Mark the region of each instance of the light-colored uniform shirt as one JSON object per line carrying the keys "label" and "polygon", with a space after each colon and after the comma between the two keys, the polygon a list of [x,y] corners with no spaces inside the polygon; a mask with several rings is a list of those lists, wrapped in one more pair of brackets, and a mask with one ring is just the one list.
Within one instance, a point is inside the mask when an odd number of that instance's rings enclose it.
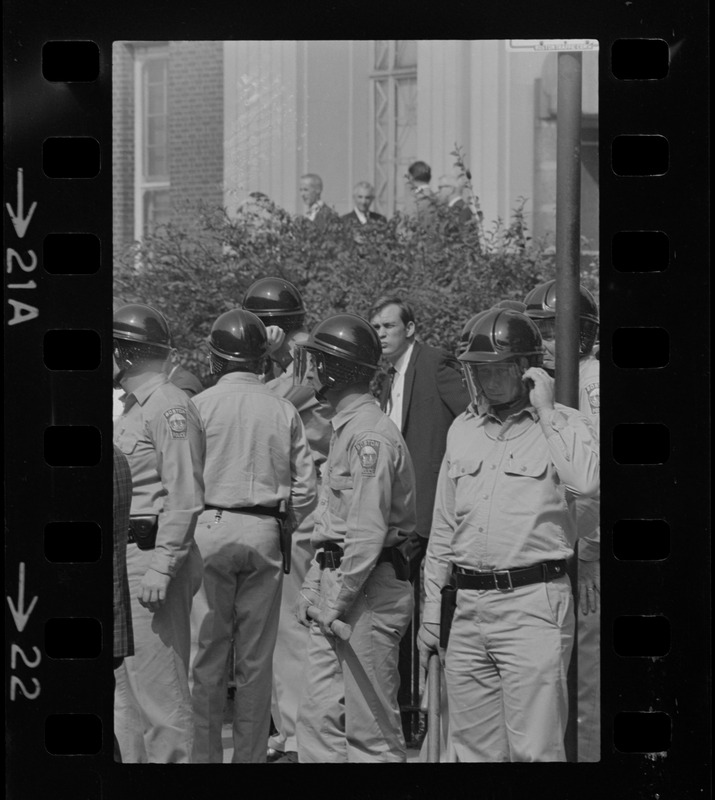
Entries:
{"label": "light-colored uniform shirt", "polygon": [[265,385],[273,392],[291,402],[297,410],[303,423],[318,476],[320,476],[321,467],[327,459],[332,432],[330,421],[334,413],[332,406],[326,401],[318,401],[312,388],[307,386],[293,386],[293,372],[294,364],[290,363],[283,374],[268,381]]}
{"label": "light-colored uniform shirt", "polygon": [[511,416],[503,423],[489,412],[477,417],[472,407],[455,419],[448,433],[447,446],[438,481],[432,528],[425,563],[426,600],[423,617],[425,622],[439,623],[440,589],[448,582],[452,563],[467,569],[490,571],[527,567],[544,561],[566,559],[573,555],[576,533],[571,504],[573,496],[597,494],[599,486],[599,446],[592,427],[580,413],[556,403],[547,421],[548,435],[544,433],[536,410],[531,406]]}
{"label": "light-colored uniform shirt", "polygon": [[332,420],[333,434],[329,456],[325,465],[322,491],[316,515],[312,544],[316,547],[327,541],[343,547],[343,558],[337,574],[338,592],[332,607],[342,613],[349,608],[372,571],[383,548],[403,544],[413,532],[416,522],[413,467],[407,448],[399,431],[381,410],[371,395],[363,395],[335,414]]}
{"label": "light-colored uniform shirt", "polygon": [[207,453],[204,474],[206,489],[206,504],[227,509],[259,505],[275,507],[282,501],[290,501],[298,523],[311,511],[315,504],[315,469],[302,422],[296,408],[287,400],[278,396],[263,384],[255,373],[233,372],[221,377],[216,385],[197,395],[194,400],[206,430]]}
{"label": "light-colored uniform shirt", "polygon": [[196,521],[204,506],[203,470],[205,453],[204,431],[197,411],[191,400],[162,373],[154,375],[126,397],[124,410],[114,423],[114,442],[128,459],[133,483],[131,515],[158,515],[158,530],[150,568],[174,577],[193,543]]}
{"label": "light-colored uniform shirt", "polygon": [[402,427],[403,404],[405,381],[405,375],[410,358],[414,349],[414,341],[398,359],[393,366],[395,373],[393,377],[388,408],[388,414],[390,418],[401,431]]}
{"label": "light-colored uniform shirt", "polygon": [[[578,550],[579,559],[589,561],[597,560],[600,556],[600,494],[592,498],[577,498],[575,505],[578,522],[578,533],[579,537]],[[600,431],[600,362],[593,355],[581,359],[579,363],[579,410],[591,423],[598,439]]]}

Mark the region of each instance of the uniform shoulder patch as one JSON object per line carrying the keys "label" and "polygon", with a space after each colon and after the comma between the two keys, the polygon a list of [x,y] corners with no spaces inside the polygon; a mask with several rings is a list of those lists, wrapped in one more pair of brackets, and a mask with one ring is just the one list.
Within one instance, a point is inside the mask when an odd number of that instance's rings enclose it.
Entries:
{"label": "uniform shoulder patch", "polygon": [[167,422],[172,438],[177,439],[186,439],[188,426],[187,419],[187,411],[185,407],[174,407],[164,412],[164,416]]}
{"label": "uniform shoulder patch", "polygon": [[363,476],[375,476],[376,470],[381,443],[379,441],[370,439],[363,439],[354,444],[359,456]]}
{"label": "uniform shoulder patch", "polygon": [[592,383],[585,387],[585,391],[587,395],[590,407],[592,413],[599,413],[600,409],[600,383]]}

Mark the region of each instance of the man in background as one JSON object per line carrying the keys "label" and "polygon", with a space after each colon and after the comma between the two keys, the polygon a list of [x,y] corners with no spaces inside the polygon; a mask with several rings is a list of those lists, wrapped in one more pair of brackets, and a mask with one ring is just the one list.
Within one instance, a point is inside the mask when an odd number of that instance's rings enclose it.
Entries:
{"label": "man in background", "polygon": [[354,207],[352,211],[342,217],[343,222],[358,225],[364,225],[370,222],[386,222],[386,218],[383,215],[369,210],[375,198],[375,192],[373,186],[366,181],[361,181],[355,185],[353,195]]}
{"label": "man in background", "polygon": [[306,210],[304,216],[322,230],[332,221],[338,219],[337,213],[332,209],[327,206],[321,198],[323,189],[323,183],[321,177],[314,173],[308,173],[300,177],[299,193]]}

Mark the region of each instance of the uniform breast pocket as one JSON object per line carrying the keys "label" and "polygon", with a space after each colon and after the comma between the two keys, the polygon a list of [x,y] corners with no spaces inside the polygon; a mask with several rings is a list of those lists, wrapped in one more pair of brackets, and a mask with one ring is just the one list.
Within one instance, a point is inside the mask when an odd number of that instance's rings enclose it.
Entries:
{"label": "uniform breast pocket", "polygon": [[451,462],[448,469],[448,475],[452,480],[457,481],[466,476],[475,476],[481,471],[483,463],[482,459],[460,459]]}
{"label": "uniform breast pocket", "polygon": [[482,459],[460,459],[450,463],[448,470],[448,475],[455,483],[455,511],[458,516],[468,513],[474,503],[474,493],[478,478],[482,470],[483,464]]}
{"label": "uniform breast pocket", "polygon": [[136,433],[124,433],[118,439],[116,443],[120,450],[126,455],[131,455],[136,448],[138,441],[138,437]]}
{"label": "uniform breast pocket", "polygon": [[537,479],[544,477],[548,467],[548,460],[544,458],[536,459],[511,458],[507,460],[504,470],[507,475],[514,476]]}

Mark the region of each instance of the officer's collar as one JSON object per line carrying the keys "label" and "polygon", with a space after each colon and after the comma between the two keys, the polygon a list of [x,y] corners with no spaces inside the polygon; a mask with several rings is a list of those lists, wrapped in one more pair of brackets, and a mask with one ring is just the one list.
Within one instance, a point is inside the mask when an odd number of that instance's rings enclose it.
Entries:
{"label": "officer's collar", "polygon": [[342,427],[351,419],[355,416],[359,409],[366,405],[376,405],[376,400],[370,393],[365,393],[359,395],[345,407],[335,413],[331,420],[331,424],[335,431]]}
{"label": "officer's collar", "polygon": [[133,395],[139,404],[143,405],[147,400],[159,386],[169,382],[167,375],[163,372],[159,373],[152,373],[150,377],[131,392],[127,391],[127,397]]}

